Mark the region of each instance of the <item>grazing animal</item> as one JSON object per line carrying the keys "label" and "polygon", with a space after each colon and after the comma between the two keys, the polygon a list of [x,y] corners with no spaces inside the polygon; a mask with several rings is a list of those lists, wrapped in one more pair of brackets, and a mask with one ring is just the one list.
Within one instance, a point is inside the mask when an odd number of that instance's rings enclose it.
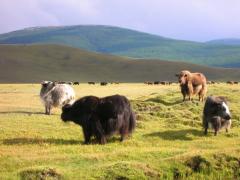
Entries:
{"label": "grazing animal", "polygon": [[101,87],[102,86],[105,86],[109,83],[105,82],[100,82]]}
{"label": "grazing animal", "polygon": [[191,73],[190,71],[184,70],[185,71],[181,71],[180,74],[176,74],[177,78],[178,77],[180,85],[182,96],[183,94],[183,101],[185,101],[186,96],[189,96],[189,100],[192,100],[193,95],[199,94],[199,101],[203,101],[205,96],[207,92],[207,84],[206,77],[201,73]]}
{"label": "grazing animal", "polygon": [[231,126],[231,116],[227,102],[225,98],[221,96],[209,96],[206,101],[205,104],[203,112],[203,121],[204,133],[207,134],[207,130],[212,127],[214,130],[214,135],[218,135],[217,134],[221,128],[225,128],[227,133]]}
{"label": "grazing animal", "polygon": [[145,82],[144,83],[144,84],[151,85],[155,84],[152,82],[147,81]]}
{"label": "grazing animal", "polygon": [[73,103],[75,98],[75,93],[71,86],[70,86],[66,84],[58,84],[54,82],[48,81],[44,81],[40,84],[42,85],[40,92],[40,97],[43,102],[45,106],[45,114],[50,115],[52,107],[55,107],[62,106],[69,103]]}
{"label": "grazing animal", "polygon": [[171,84],[167,81],[161,81],[160,84],[165,85],[169,85]]}
{"label": "grazing animal", "polygon": [[234,84],[234,81],[228,81],[225,83],[232,85]]}
{"label": "grazing animal", "polygon": [[158,81],[154,81],[154,85],[159,85],[161,83]]}
{"label": "grazing animal", "polygon": [[95,82],[88,82],[89,85],[95,85]]}
{"label": "grazing animal", "polygon": [[60,84],[68,84],[66,82],[62,81],[56,83]]}
{"label": "grazing animal", "polygon": [[96,137],[97,141],[101,144],[105,144],[107,138],[116,133],[119,133],[121,136],[121,140],[122,142],[127,135],[132,133],[135,127],[136,121],[135,116],[132,109],[129,101],[126,97],[118,95],[108,96],[109,97],[100,98],[93,96],[87,96],[77,100],[74,104],[70,105],[65,105],[62,109],[61,119],[66,122],[67,121],[72,121],[82,127],[85,141],[85,145],[89,143],[92,136]]}
{"label": "grazing animal", "polygon": [[73,85],[79,85],[79,82],[74,82]]}

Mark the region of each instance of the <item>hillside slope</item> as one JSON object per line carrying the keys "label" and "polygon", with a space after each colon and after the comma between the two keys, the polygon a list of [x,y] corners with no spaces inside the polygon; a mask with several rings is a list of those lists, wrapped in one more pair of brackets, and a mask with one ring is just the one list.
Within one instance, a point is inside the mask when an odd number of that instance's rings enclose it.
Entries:
{"label": "hillside slope", "polygon": [[57,45],[0,45],[0,83],[26,83],[39,82],[43,80],[61,80],[85,82],[90,81],[110,81],[133,82],[138,82],[160,80],[169,80],[176,81],[175,73],[179,72],[180,70],[187,69],[193,71],[199,71],[205,73],[209,79],[216,80],[239,80],[240,74],[240,69],[232,69],[214,68],[186,63],[155,60],[147,59],[149,60],[142,60],[126,58],[110,55],[100,54],[74,48]]}
{"label": "hillside slope", "polygon": [[208,41],[205,43],[211,44],[226,45],[230,45],[237,46],[235,45],[239,46],[240,44],[240,39],[236,38],[227,38],[225,39],[219,39]]}
{"label": "hillside slope", "polygon": [[233,46],[219,43],[201,43],[188,41],[176,40],[132,30],[117,27],[96,25],[81,25],[77,26],[44,27],[29,28],[0,35],[0,44],[33,44],[37,43],[44,44],[60,44],[78,48],[82,48],[91,51],[106,53],[137,58],[149,58],[181,61],[204,65],[228,67],[240,67],[240,45]]}

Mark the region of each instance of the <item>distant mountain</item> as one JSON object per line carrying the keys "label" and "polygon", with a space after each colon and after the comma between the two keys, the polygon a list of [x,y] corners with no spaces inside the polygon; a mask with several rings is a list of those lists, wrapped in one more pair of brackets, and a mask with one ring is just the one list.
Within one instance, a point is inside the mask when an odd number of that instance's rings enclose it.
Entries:
{"label": "distant mountain", "polygon": [[215,80],[239,80],[240,74],[240,69],[213,68],[204,66],[181,62],[173,62],[158,60],[151,60],[153,59],[143,60],[120,57],[117,56],[91,52],[75,48],[59,45],[0,45],[0,83],[38,83],[44,80],[71,81],[78,81],[82,82],[93,81],[109,81],[132,82],[154,81],[158,80],[162,81],[164,80],[177,81],[175,74],[181,70],[186,69],[193,71],[199,71],[204,73],[208,79]]}
{"label": "distant mountain", "polygon": [[220,39],[208,41],[206,43],[210,44],[221,45],[227,45],[240,46],[240,39],[234,38],[229,38],[225,39]]}
{"label": "distant mountain", "polygon": [[0,44],[54,44],[65,45],[73,47],[80,48],[91,51],[118,55],[141,59],[141,58],[158,59],[163,59],[173,61],[179,61],[205,65],[227,67],[240,67],[240,45],[232,46],[215,43],[203,43],[179,40],[172,39],[150,34],[123,28],[109,26],[93,25],[81,25],[77,26],[44,27],[29,28],[0,35]]}

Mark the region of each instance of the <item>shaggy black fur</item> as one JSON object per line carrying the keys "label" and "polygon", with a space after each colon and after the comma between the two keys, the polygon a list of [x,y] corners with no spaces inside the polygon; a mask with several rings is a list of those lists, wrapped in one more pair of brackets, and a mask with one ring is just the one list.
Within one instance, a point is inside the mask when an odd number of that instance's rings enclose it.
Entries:
{"label": "shaggy black fur", "polygon": [[209,96],[206,101],[205,104],[203,112],[203,126],[205,130],[204,133],[207,134],[207,131],[209,127],[210,124],[214,130],[214,135],[217,135],[218,131],[222,128],[226,128],[226,132],[227,132],[231,125],[231,115],[227,112],[225,107],[221,104],[223,104],[223,101],[227,106],[227,102],[225,98],[221,96]]}
{"label": "shaggy black fur", "polygon": [[95,136],[97,140],[100,144],[105,144],[108,137],[118,132],[121,136],[121,140],[122,142],[127,135],[132,133],[134,129],[136,124],[136,120],[129,101],[126,97],[118,95],[108,96],[109,97],[100,98],[93,96],[87,96],[77,100],[74,104],[70,105],[66,105],[62,108],[62,112],[61,117],[63,121],[72,121],[77,124],[78,124],[82,127],[85,140],[85,144],[89,144],[91,136]]}

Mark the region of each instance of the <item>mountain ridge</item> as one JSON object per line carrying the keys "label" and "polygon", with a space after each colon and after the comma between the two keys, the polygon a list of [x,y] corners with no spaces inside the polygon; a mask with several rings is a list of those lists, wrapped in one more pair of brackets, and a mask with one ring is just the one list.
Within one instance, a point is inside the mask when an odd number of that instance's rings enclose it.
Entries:
{"label": "mountain ridge", "polygon": [[140,59],[162,59],[172,61],[178,61],[220,67],[232,67],[236,68],[240,67],[239,63],[240,59],[240,45],[233,46],[218,44],[195,42],[191,41],[177,40],[160,36],[133,30],[130,29],[104,25],[75,25],[77,26],[41,27],[24,29],[0,35],[0,44],[54,44],[65,45],[96,52],[112,54],[129,57]]}

